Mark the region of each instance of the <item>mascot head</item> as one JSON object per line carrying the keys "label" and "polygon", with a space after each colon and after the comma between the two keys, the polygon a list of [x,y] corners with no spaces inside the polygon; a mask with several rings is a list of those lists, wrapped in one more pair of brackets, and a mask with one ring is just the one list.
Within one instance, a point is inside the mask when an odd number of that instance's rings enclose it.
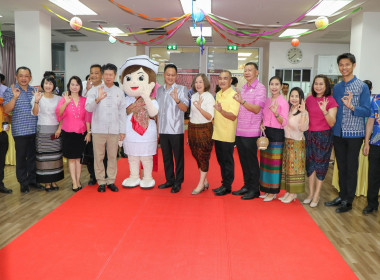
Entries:
{"label": "mascot head", "polygon": [[143,55],[128,58],[120,69],[121,75],[121,79],[122,87],[124,91],[128,96],[137,97],[141,96],[143,93],[147,93],[151,94],[155,86],[156,80],[156,75],[158,71],[159,64],[155,61],[151,60],[147,55]]}

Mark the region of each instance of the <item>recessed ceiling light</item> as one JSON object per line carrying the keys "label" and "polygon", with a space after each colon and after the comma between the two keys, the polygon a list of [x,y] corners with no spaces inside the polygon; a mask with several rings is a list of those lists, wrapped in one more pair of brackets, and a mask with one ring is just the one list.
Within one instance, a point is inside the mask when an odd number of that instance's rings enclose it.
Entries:
{"label": "recessed ceiling light", "polygon": [[[200,27],[190,27],[191,34],[193,37],[197,37],[201,36],[201,32]],[[212,31],[211,27],[203,27],[202,30],[202,36],[205,37],[212,37]]]}
{"label": "recessed ceiling light", "polygon": [[102,28],[98,27],[99,30],[107,32],[115,36],[129,36],[127,35],[119,35],[124,33],[126,32],[124,32],[118,28],[116,27],[104,27]]}
{"label": "recessed ceiling light", "polygon": [[310,29],[293,29],[289,28],[291,29],[287,29],[278,37],[284,37],[288,36],[299,37],[299,34],[301,34],[309,30]]}
{"label": "recessed ceiling light", "polygon": [[238,56],[241,56],[246,57],[251,56],[252,53],[240,53],[239,51]]}
{"label": "recessed ceiling light", "polygon": [[51,2],[56,5],[65,10],[73,15],[96,15],[98,14],[85,5],[78,0],[48,0]]}
{"label": "recessed ceiling light", "polygon": [[324,0],[315,8],[305,15],[308,16],[329,16],[333,14],[337,11],[339,10],[353,1],[354,0]]}
{"label": "recessed ceiling light", "polygon": [[239,62],[240,61],[248,59],[245,57],[238,57]]}
{"label": "recessed ceiling light", "polygon": [[206,13],[211,13],[211,0],[197,0],[193,1],[185,0],[180,0],[182,7],[183,10],[185,14],[192,13],[192,9],[197,10],[197,9],[201,9]]}

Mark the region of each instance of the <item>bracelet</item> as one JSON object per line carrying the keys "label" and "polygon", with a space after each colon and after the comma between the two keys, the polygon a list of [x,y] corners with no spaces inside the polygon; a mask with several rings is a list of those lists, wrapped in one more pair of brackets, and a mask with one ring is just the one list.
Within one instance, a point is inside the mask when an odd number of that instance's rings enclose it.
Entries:
{"label": "bracelet", "polygon": [[243,105],[247,102],[246,101],[245,99],[243,103],[240,104]]}
{"label": "bracelet", "polygon": [[279,114],[275,114],[275,117],[278,118],[279,116]]}
{"label": "bracelet", "polygon": [[351,105],[350,110],[352,110],[353,112],[354,106],[355,105]]}
{"label": "bracelet", "polygon": [[180,99],[178,102],[176,102],[177,105],[181,103]]}
{"label": "bracelet", "polygon": [[323,113],[324,117],[325,116],[329,114],[327,110],[326,113]]}
{"label": "bracelet", "polygon": [[38,105],[39,103],[40,102],[36,102],[34,103]]}

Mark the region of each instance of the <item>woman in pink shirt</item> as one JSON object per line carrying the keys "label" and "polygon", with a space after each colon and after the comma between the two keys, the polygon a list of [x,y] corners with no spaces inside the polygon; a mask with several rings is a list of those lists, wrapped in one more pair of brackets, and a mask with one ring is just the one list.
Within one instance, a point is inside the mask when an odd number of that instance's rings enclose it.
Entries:
{"label": "woman in pink shirt", "polygon": [[282,86],[282,82],[281,78],[275,76],[270,79],[269,86],[272,96],[267,98],[263,111],[263,128],[269,141],[268,149],[260,151],[260,190],[265,193],[260,196],[265,201],[272,201],[276,196],[280,189],[282,158],[282,153],[284,142],[284,128],[287,123],[289,109],[289,105],[288,103],[281,93]]}
{"label": "woman in pink shirt", "polygon": [[309,113],[309,129],[306,134],[306,167],[307,175],[309,178],[309,196],[302,202],[305,204],[310,204],[310,207],[317,207],[319,200],[319,196],[322,185],[327,172],[333,143],[333,136],[331,128],[335,125],[338,104],[333,97],[329,80],[325,75],[317,75],[314,79],[312,89],[312,95],[306,99],[306,107]]}
{"label": "woman in pink shirt", "polygon": [[76,192],[82,188],[80,181],[81,169],[80,159],[85,148],[85,144],[92,140],[90,134],[91,113],[87,112],[85,109],[86,98],[81,96],[83,88],[81,79],[76,76],[72,76],[67,85],[68,90],[60,100],[55,110],[58,121],[62,121],[62,132],[61,134],[63,142],[63,156],[68,158],[70,174],[71,174],[73,189]]}

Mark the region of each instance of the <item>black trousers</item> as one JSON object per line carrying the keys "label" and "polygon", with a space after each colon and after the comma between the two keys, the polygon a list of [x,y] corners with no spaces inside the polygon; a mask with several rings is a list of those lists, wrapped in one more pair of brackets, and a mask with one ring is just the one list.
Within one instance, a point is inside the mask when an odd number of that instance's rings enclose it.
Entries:
{"label": "black trousers", "polygon": [[236,136],[236,144],[238,152],[243,173],[244,181],[244,186],[250,191],[257,193],[259,192],[259,188],[260,170],[259,164],[257,156],[257,146],[256,142],[259,137],[246,137]]}
{"label": "black trousers", "polygon": [[363,138],[345,138],[334,136],[333,140],[336,159],[338,165],[339,173],[339,182],[340,192],[339,196],[350,203],[354,201],[357,184],[357,175],[359,154],[361,147],[363,143]]}
{"label": "black trousers", "polygon": [[32,135],[20,136],[14,136],[16,155],[16,176],[19,183],[23,186],[32,185],[36,185],[36,142],[35,144],[36,134],[30,134]]}
{"label": "black trousers", "polygon": [[8,135],[5,131],[1,131],[3,132],[0,132],[0,186],[4,186],[3,180],[4,178],[4,172],[6,153],[7,153],[9,144]]}
{"label": "black trousers", "polygon": [[[159,134],[161,147],[163,156],[164,165],[166,181],[171,184],[175,183],[176,184],[182,184],[184,180],[184,134]],[[174,154],[175,166],[175,174],[174,171],[174,167],[173,156]]]}
{"label": "black trousers", "polygon": [[[87,164],[87,168],[91,179],[96,180],[95,172],[94,167],[94,161],[93,161],[89,164]],[[105,169],[105,178],[107,178],[107,172],[106,174],[108,159],[107,154],[107,150],[105,150],[105,155],[103,161]],[[93,145],[93,141],[89,142],[89,150],[88,148],[89,153],[91,153],[93,158],[94,158]]]}
{"label": "black trousers", "polygon": [[233,156],[234,148],[235,143],[226,142],[214,140],[215,146],[215,150],[218,162],[220,166],[222,178],[222,184],[226,189],[231,190],[231,186],[234,180],[234,160]]}
{"label": "black trousers", "polygon": [[379,168],[380,164],[380,146],[374,145],[370,145],[370,148],[368,158],[369,162],[368,177],[368,193],[367,195],[368,205],[372,207],[377,208],[379,205],[378,198],[379,194],[380,182],[380,172]]}

